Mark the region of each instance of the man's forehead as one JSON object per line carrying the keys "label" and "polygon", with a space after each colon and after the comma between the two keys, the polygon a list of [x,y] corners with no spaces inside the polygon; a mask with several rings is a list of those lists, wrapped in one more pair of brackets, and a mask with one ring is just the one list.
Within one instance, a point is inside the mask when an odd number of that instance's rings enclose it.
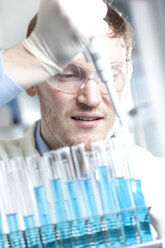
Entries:
{"label": "man's forehead", "polygon": [[[113,38],[105,37],[102,39],[104,47],[103,48],[108,56],[109,60],[109,62],[114,64],[118,63],[120,64],[125,62],[126,60],[126,46],[125,46],[123,38]],[[87,63],[86,59],[84,54],[80,54],[77,58],[72,61],[73,64],[78,64]]]}

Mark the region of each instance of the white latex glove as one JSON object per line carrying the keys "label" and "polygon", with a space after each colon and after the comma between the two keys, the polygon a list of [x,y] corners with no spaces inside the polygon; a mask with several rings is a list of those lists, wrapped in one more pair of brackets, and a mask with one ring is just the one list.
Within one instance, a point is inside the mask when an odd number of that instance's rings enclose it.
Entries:
{"label": "white latex glove", "polygon": [[50,74],[52,76],[58,72],[63,70],[69,63],[77,55],[84,50],[89,41],[92,37],[100,35],[106,33],[108,28],[107,23],[102,19],[105,17],[107,10],[107,6],[100,0],[41,0],[40,6],[38,14],[38,18],[36,26],[30,37],[24,40],[22,44],[26,49],[38,59],[41,64]]}

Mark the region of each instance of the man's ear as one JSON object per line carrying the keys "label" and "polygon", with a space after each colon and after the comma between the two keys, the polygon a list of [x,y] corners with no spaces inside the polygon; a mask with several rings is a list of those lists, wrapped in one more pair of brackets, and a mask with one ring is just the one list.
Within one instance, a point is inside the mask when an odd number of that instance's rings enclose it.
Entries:
{"label": "man's ear", "polygon": [[36,88],[38,87],[34,86],[26,90],[26,93],[31,97],[35,96],[37,92]]}

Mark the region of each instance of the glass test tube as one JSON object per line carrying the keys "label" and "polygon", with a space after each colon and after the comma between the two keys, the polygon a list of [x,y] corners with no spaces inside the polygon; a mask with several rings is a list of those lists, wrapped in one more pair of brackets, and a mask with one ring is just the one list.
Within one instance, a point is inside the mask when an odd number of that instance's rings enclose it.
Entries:
{"label": "glass test tube", "polygon": [[98,183],[100,191],[105,219],[105,221],[107,225],[108,231],[107,229],[108,239],[112,247],[120,247],[124,245],[125,243],[125,236],[123,227],[120,214],[119,211],[120,210],[118,201],[115,188],[112,184],[111,181],[111,172],[108,163],[105,145],[104,141],[103,142],[102,140],[91,143],[92,151],[92,158],[94,163],[95,169],[95,173],[96,179]]}
{"label": "glass test tube", "polygon": [[118,200],[122,218],[125,234],[126,240],[126,244],[127,246],[137,244],[138,240],[137,239],[137,226],[135,221],[135,217],[134,213],[135,205],[132,193],[130,187],[130,181],[128,178],[128,171],[126,167],[125,166],[122,156],[122,152],[118,142],[118,138],[112,138],[110,144],[106,144],[107,156],[111,159],[109,160],[110,166],[114,169],[112,169],[114,173],[113,175],[113,179],[111,182],[114,186],[116,189]]}
{"label": "glass test tube", "polygon": [[68,248],[72,247],[72,241],[70,237],[71,235],[71,230],[69,218],[69,214],[68,203],[65,190],[62,179],[60,175],[59,166],[60,166],[58,161],[57,156],[55,151],[49,151],[44,154],[44,168],[46,168],[47,173],[47,179],[49,182],[49,184],[53,200],[54,210],[55,210],[56,224],[56,232],[60,243],[60,247],[64,247]]}
{"label": "glass test tube", "polygon": [[85,150],[85,145],[83,144],[79,144],[71,147],[73,159],[75,167],[76,174],[78,178],[79,183],[82,194],[85,207],[88,226],[88,230],[89,246],[97,246],[102,245],[102,247],[107,247],[105,243],[102,227],[101,217],[100,214],[101,214],[100,199],[98,199],[97,187],[93,173],[90,163],[88,154]]}
{"label": "glass test tube", "polygon": [[[3,183],[1,179],[1,176],[0,179],[0,190],[1,188],[0,193],[0,247],[8,248],[9,246],[9,244],[7,236],[9,232],[7,224],[7,222],[4,209],[3,207],[4,203],[3,205],[3,199],[2,192],[6,191],[5,190]],[[0,161],[0,167],[3,166],[3,162]],[[1,172],[1,168],[0,170]]]}
{"label": "glass test tube", "polygon": [[27,167],[25,166],[25,162],[23,158],[24,157],[18,157],[16,158],[11,160],[11,170],[14,176],[15,185],[16,185],[17,194],[19,198],[20,206],[20,210],[23,217],[25,228],[25,236],[27,244],[29,248],[40,248],[42,247],[40,237],[38,226],[37,213],[36,204],[34,196],[33,188],[32,187],[30,179],[29,181],[29,176],[27,172]]}
{"label": "glass test tube", "polygon": [[94,179],[92,176],[92,168],[90,168],[89,159],[87,154],[85,151],[85,146],[84,144],[80,144],[71,147],[75,169],[78,179],[80,183],[81,189],[83,195],[83,199],[85,204],[86,213],[86,217],[96,216],[99,215],[99,207],[96,201],[97,194],[96,193],[96,188],[94,188]]}
{"label": "glass test tube", "polygon": [[51,208],[51,204],[47,190],[46,185],[44,174],[45,172],[42,159],[39,155],[35,155],[27,157],[27,160],[28,168],[33,187],[39,216],[40,224],[40,228],[42,240],[42,243],[44,247],[50,247],[48,248],[58,247],[57,240],[56,240],[54,227],[52,210]]}
{"label": "glass test tube", "polygon": [[64,193],[65,193],[63,188],[62,181],[59,174],[59,165],[58,161],[56,157],[56,153],[55,151],[51,151],[44,154],[44,167],[46,167],[47,171],[48,179],[50,183],[51,192],[52,194],[55,211],[56,218],[56,222],[59,223],[64,221],[68,221],[69,217],[68,218],[68,213],[67,205]]}
{"label": "glass test tube", "polygon": [[0,167],[0,182],[1,188],[4,190],[1,190],[1,196],[4,212],[5,210],[5,216],[6,218],[9,231],[9,242],[11,247],[21,248],[26,247],[25,245],[25,241],[23,235],[24,226],[20,210],[19,199],[17,194],[16,193],[17,191],[12,171],[11,170],[11,164],[6,162],[1,162]]}
{"label": "glass test tube", "polygon": [[121,129],[121,136],[123,149],[122,156],[124,157],[125,155],[125,164],[128,168],[129,166],[128,173],[128,181],[130,184],[130,188],[132,192],[134,198],[135,206],[135,213],[137,221],[139,237],[141,243],[148,242],[153,240],[152,237],[150,227],[150,219],[147,207],[145,201],[141,186],[141,181],[140,179],[136,177],[136,171],[134,167],[132,156],[134,147],[135,147],[133,136],[133,135],[126,133]]}
{"label": "glass test tube", "polygon": [[88,244],[86,233],[86,229],[84,216],[84,210],[83,201],[79,187],[77,178],[75,172],[74,167],[71,156],[70,149],[69,147],[62,147],[64,148],[57,149],[56,152],[59,163],[60,173],[62,179],[64,183],[65,188],[68,201],[70,215],[70,219],[72,220],[71,228],[72,234],[72,238],[75,248],[76,246],[81,247],[86,247]]}

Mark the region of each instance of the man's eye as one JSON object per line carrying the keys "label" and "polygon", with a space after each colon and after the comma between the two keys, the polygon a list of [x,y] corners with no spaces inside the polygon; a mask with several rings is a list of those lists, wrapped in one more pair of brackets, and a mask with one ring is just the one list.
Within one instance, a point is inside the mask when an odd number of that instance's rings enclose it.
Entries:
{"label": "man's eye", "polygon": [[62,76],[60,77],[67,78],[71,78],[75,76],[74,74],[63,74],[59,76]]}
{"label": "man's eye", "polygon": [[64,81],[73,80],[76,76],[72,73],[67,73],[65,74],[58,74],[57,76],[57,80],[60,81]]}

